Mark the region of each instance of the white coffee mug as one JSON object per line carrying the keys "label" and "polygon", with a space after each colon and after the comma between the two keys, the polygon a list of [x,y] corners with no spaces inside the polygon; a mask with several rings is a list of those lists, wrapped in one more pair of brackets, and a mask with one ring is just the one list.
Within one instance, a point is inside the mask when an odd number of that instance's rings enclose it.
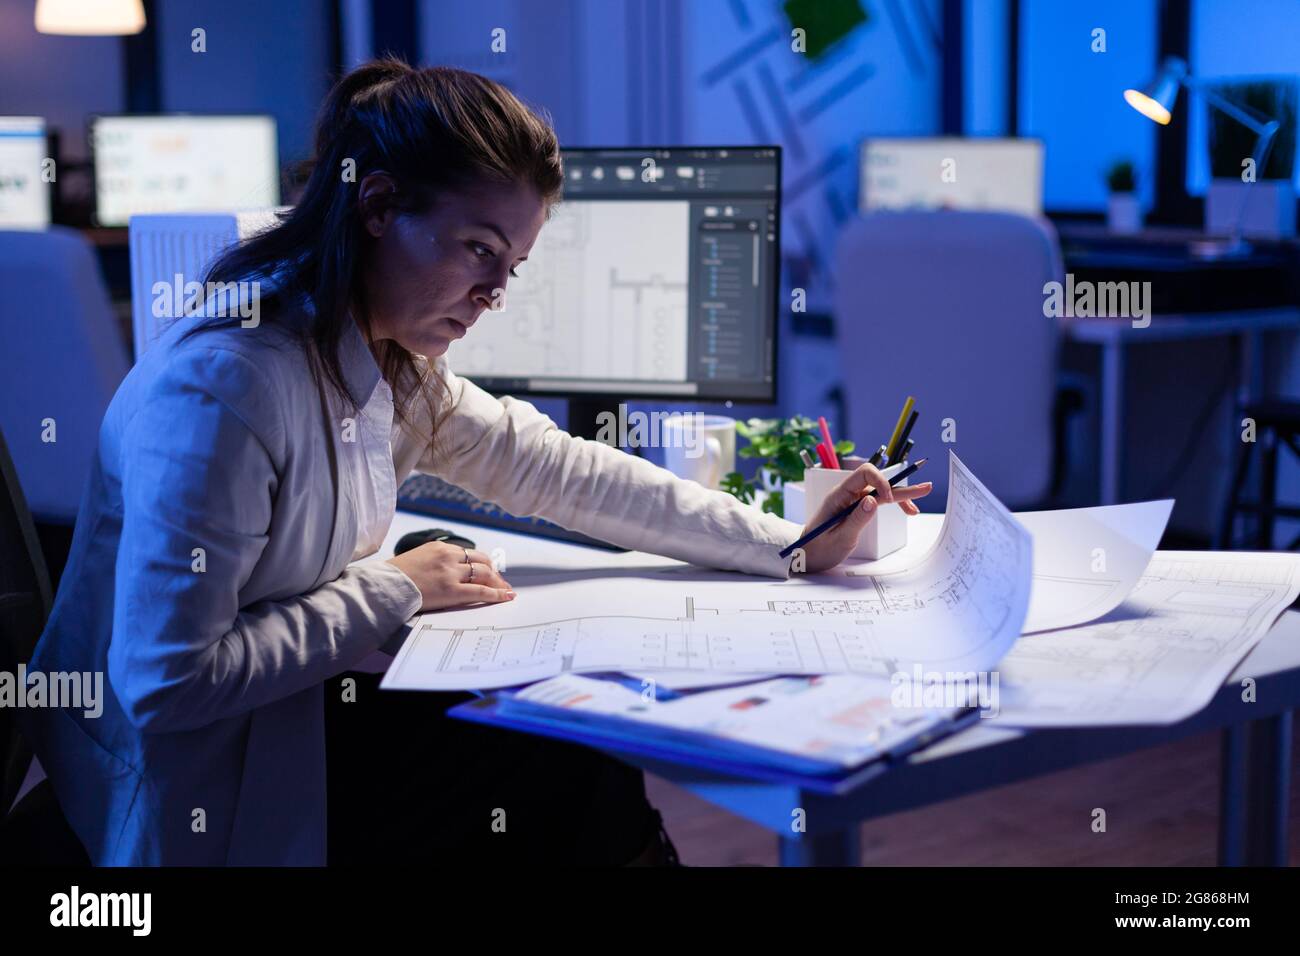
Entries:
{"label": "white coffee mug", "polygon": [[673,415],[664,421],[661,431],[665,467],[681,478],[695,481],[710,489],[718,489],[724,475],[735,470],[736,422],[727,416],[696,414]]}

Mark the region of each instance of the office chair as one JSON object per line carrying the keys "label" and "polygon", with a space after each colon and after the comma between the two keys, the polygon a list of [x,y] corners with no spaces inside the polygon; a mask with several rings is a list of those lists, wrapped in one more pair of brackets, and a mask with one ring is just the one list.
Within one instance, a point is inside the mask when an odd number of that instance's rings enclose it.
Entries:
{"label": "office chair", "polygon": [[[52,603],[50,583],[31,519],[3,436],[0,432],[0,670],[16,676],[18,665],[29,661],[47,619]],[[0,865],[89,865],[89,857],[64,818],[48,780],[42,780],[13,805],[31,767],[33,755],[18,727],[17,709],[0,706]]]}
{"label": "office chair", "polygon": [[10,452],[32,513],[38,522],[72,525],[96,450],[99,427],[108,404],[130,366],[94,253],[87,241],[76,230],[54,227],[46,232],[0,231],[0,328],[6,347],[5,375],[0,376],[0,425],[9,440]]}
{"label": "office chair", "polygon": [[1012,508],[1044,507],[1064,467],[1055,452],[1055,430],[1061,403],[1056,392],[1060,321],[1044,315],[1044,284],[1064,277],[1056,232],[1045,222],[1003,212],[874,212],[851,222],[843,231],[836,248],[835,325],[841,359],[848,432],[865,456],[889,439],[905,397],[914,395],[919,416],[913,433],[914,457],[929,457],[931,463],[913,481],[934,481],[934,493],[917,503],[925,511],[943,511],[946,501],[950,448],[997,497]]}

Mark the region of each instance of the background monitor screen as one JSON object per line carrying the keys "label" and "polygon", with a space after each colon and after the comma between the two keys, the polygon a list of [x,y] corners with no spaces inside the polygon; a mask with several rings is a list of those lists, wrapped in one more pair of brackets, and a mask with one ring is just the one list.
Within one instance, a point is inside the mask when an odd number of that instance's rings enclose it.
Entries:
{"label": "background monitor screen", "polygon": [[860,207],[862,211],[944,208],[1006,212],[1037,216],[1042,213],[1043,145],[1040,140],[999,138],[953,138],[924,138],[870,139],[863,143],[860,173]]}
{"label": "background monitor screen", "polygon": [[268,116],[102,116],[93,118],[90,133],[94,159],[97,221],[104,226],[125,226],[131,215],[143,213],[257,209],[279,205],[279,170],[274,119]]}
{"label": "background monitor screen", "polygon": [[46,229],[50,223],[50,185],[41,166],[49,155],[44,119],[36,117],[0,117],[0,229]]}
{"label": "background monitor screen", "polygon": [[627,397],[670,396],[763,401],[774,400],[780,165],[780,149],[772,148],[564,149],[565,196],[507,289],[502,310],[483,313],[469,336],[452,344],[448,356],[452,368],[490,390],[570,395],[580,393]]}

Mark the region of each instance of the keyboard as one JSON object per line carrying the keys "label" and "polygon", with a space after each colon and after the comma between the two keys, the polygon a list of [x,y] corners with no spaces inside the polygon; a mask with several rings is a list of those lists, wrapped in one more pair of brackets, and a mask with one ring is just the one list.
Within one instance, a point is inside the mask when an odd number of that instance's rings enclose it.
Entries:
{"label": "keyboard", "polygon": [[628,550],[565,528],[538,517],[522,517],[516,516],[489,502],[485,502],[463,489],[434,476],[422,474],[412,474],[398,490],[397,505],[400,509],[459,522],[497,528],[512,532],[544,537],[607,550],[623,552]]}

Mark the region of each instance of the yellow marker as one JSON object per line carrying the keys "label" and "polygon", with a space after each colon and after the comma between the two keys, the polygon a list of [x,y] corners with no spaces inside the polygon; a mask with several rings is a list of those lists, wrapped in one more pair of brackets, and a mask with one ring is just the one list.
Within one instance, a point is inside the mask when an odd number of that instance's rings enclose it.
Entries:
{"label": "yellow marker", "polygon": [[892,460],[903,430],[911,414],[914,404],[914,397],[909,396],[906,400],[893,433],[887,446],[886,462]]}

